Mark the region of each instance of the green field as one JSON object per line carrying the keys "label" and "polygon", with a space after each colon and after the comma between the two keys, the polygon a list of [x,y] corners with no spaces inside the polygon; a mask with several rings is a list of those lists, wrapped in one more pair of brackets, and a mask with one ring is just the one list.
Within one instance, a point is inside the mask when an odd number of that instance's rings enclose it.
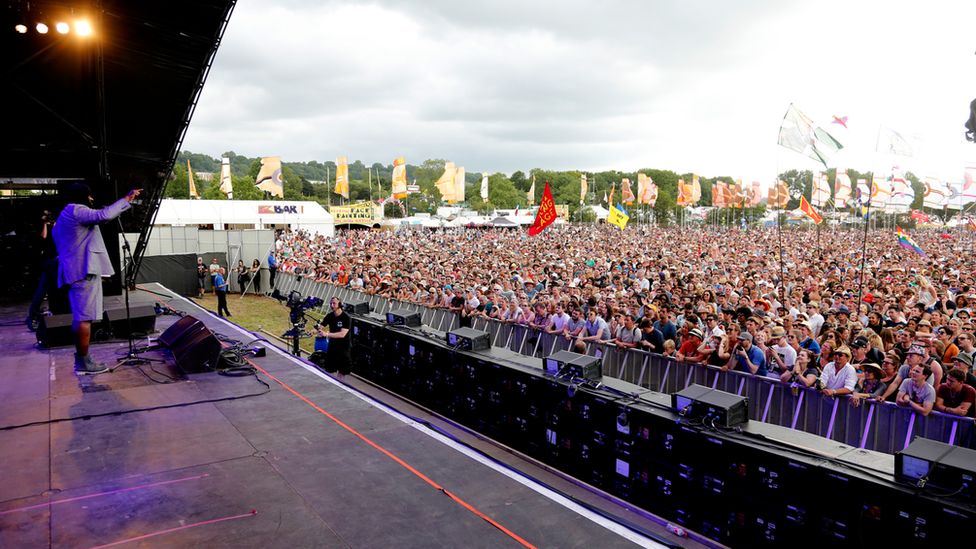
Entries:
{"label": "green field", "polygon": [[[285,344],[267,335],[279,336],[291,327],[289,320],[289,311],[286,306],[269,297],[253,295],[247,295],[242,298],[239,294],[227,294],[228,308],[232,316],[228,319],[244,328],[262,335],[280,347],[286,348]],[[216,296],[209,292],[202,298],[191,297],[191,300],[208,310],[216,312],[217,307]],[[302,348],[309,351],[312,346],[312,339],[303,339]],[[306,329],[311,331],[313,322],[310,321]],[[322,315],[315,314],[317,318]]]}

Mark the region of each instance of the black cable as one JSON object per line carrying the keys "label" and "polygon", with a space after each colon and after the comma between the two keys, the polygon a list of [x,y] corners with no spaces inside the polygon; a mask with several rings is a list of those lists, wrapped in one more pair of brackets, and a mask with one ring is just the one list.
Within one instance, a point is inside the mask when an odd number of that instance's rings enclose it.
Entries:
{"label": "black cable", "polygon": [[6,426],[0,427],[0,431],[10,431],[27,427],[42,425],[46,425],[79,420],[86,420],[108,416],[116,416],[139,412],[143,412],[190,406],[202,404],[214,403],[230,401],[259,396],[266,394],[271,391],[271,386],[256,374],[253,374],[256,380],[266,388],[263,391],[249,394],[226,397],[207,399],[181,403],[162,405],[150,407],[108,412],[78,416],[31,422],[23,424]]}

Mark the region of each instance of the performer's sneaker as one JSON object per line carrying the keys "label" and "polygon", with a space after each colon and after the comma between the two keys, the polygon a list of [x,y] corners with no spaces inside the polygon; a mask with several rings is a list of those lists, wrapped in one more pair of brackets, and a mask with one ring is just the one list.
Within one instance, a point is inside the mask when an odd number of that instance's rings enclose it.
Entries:
{"label": "performer's sneaker", "polygon": [[75,352],[75,372],[79,375],[95,375],[109,371],[109,367],[103,364],[96,363],[89,355],[81,357]]}

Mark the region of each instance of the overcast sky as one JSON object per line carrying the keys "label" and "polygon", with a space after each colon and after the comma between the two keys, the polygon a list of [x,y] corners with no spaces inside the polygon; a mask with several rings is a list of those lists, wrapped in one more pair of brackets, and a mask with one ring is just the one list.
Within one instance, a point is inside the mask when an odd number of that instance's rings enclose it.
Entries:
{"label": "overcast sky", "polygon": [[[354,2],[307,0],[242,0],[237,4],[184,142],[184,149],[216,156],[229,149],[250,156],[280,155],[285,161],[332,160],[339,156],[386,164],[403,154],[412,165],[433,157],[451,160],[470,171],[505,172],[535,168],[584,170],[657,168],[769,182],[779,170],[816,168],[815,162],[776,145],[778,128],[790,102],[822,124],[847,146],[830,163],[866,171],[895,162],[912,171],[960,180],[964,161],[976,159],[976,145],[963,142],[963,125],[976,92],[976,2],[764,1],[534,0],[451,1],[445,0]],[[916,158],[883,158],[873,152],[881,124],[918,140]],[[831,115],[848,116],[849,131],[830,123]]]}

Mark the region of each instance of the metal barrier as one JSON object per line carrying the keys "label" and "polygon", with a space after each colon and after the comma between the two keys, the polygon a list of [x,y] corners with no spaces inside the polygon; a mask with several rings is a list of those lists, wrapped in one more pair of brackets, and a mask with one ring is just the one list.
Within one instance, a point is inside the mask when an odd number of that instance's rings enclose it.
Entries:
{"label": "metal barrier", "polygon": [[[973,419],[934,412],[925,417],[909,409],[885,402],[864,401],[856,408],[847,397],[827,397],[810,388],[795,388],[778,380],[713,367],[679,362],[674,359],[636,349],[627,350],[590,342],[585,349],[587,354],[602,357],[603,374],[658,392],[668,394],[679,391],[692,384],[698,384],[750,398],[750,419],[792,428],[863,449],[894,453],[908,445],[914,437],[918,436],[976,449],[976,424]],[[517,324],[510,324],[481,317],[472,319],[472,327],[488,332],[493,346],[506,348],[527,356],[544,357],[557,351],[571,349],[574,342],[556,334],[550,334]],[[454,312],[372,295],[368,297],[372,310],[382,314],[392,309],[405,309],[421,313],[422,324],[444,332],[458,328],[459,320]],[[328,300],[335,294],[342,300],[365,297],[361,292],[280,272],[275,285],[284,295],[296,288],[304,295],[316,295],[325,301],[324,310],[328,309]]]}

